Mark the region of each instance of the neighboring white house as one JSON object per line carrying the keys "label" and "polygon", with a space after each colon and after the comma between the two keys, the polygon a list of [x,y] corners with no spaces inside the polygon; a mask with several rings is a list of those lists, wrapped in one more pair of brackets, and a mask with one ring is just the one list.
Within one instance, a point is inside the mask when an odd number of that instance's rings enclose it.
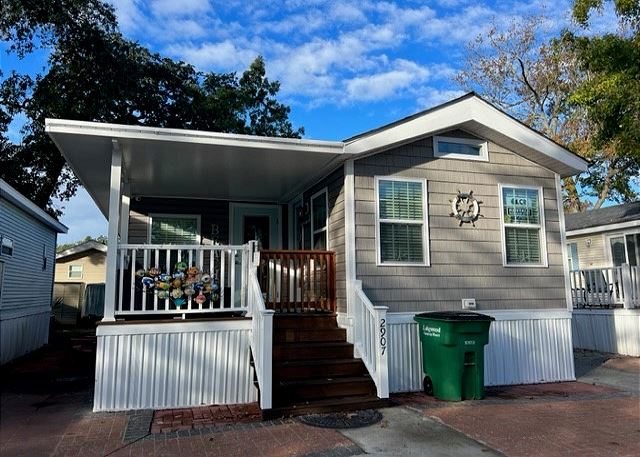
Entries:
{"label": "neighboring white house", "polygon": [[640,355],[640,202],[633,202],[584,212],[566,215],[567,252],[570,271],[570,280],[574,310],[572,323],[574,347],[636,356]]}
{"label": "neighboring white house", "polygon": [[424,311],[474,309],[495,317],[483,367],[469,364],[470,370],[484,370],[487,386],[574,380],[571,332],[571,307],[560,179],[586,170],[587,162],[471,93],[460,98],[344,141],[316,141],[47,119],[46,130],[109,222],[105,311],[98,333],[94,411],[177,407],[213,403],[240,403],[258,400],[265,410],[275,410],[275,414],[368,405],[395,392],[421,390],[423,375],[415,314]]}
{"label": "neighboring white house", "polygon": [[67,232],[67,227],[57,221],[10,186],[0,178],[0,365],[40,347],[48,342],[57,234]]}

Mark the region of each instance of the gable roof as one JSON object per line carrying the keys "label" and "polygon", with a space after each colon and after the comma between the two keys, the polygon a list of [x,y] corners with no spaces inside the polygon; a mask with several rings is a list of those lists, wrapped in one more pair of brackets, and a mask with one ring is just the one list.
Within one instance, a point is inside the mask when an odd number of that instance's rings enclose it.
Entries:
{"label": "gable roof", "polygon": [[474,93],[470,92],[458,98],[345,140],[345,152],[356,154],[369,154],[383,151],[430,136],[450,130],[459,128],[500,145],[564,177],[573,175],[586,170],[589,162],[494,106]]}
{"label": "gable roof", "polygon": [[67,233],[68,229],[66,226],[59,222],[36,205],[2,179],[0,179],[0,197],[7,200],[57,233]]}
{"label": "gable roof", "polygon": [[[636,226],[640,227],[640,201],[586,211],[579,213],[571,213],[565,215],[565,226],[567,233],[589,229],[588,232],[605,231],[617,228],[618,227],[610,227],[615,224],[621,228],[628,226]],[[625,224],[620,227],[619,224]]]}
{"label": "gable roof", "polygon": [[[46,119],[46,130],[74,172],[104,215],[108,214],[111,156],[114,143],[122,152],[122,165],[131,195],[147,195],[175,197],[214,198],[286,203],[319,179],[325,176],[348,159],[355,159],[380,152],[427,137],[458,128],[497,144],[564,177],[586,171],[588,162],[491,105],[472,92],[462,97],[343,141],[325,141],[264,137],[175,129],[122,125],[68,120]],[[204,164],[215,164],[216,174],[212,180],[211,167]],[[189,176],[190,180],[177,180],[178,176]]]}
{"label": "gable roof", "polygon": [[56,254],[56,260],[61,260],[67,257],[72,256],[86,252],[94,250],[106,254],[107,250],[107,246],[94,240],[89,240],[70,248],[60,252]]}

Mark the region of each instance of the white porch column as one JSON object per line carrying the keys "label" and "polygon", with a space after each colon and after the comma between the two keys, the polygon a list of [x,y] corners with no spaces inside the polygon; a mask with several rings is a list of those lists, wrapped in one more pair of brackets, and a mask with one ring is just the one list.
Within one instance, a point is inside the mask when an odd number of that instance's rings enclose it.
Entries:
{"label": "white porch column", "polygon": [[120,243],[124,244],[128,243],[129,220],[130,204],[130,188],[129,183],[125,182],[122,186],[122,190],[120,212],[120,227],[119,231],[120,239]]}
{"label": "white porch column", "polygon": [[629,263],[625,263],[621,265],[622,281],[622,285],[623,305],[625,309],[631,309],[634,307],[633,302],[633,298],[634,294],[631,276],[631,268]]}
{"label": "white porch column", "polygon": [[356,257],[355,216],[355,191],[354,162],[352,158],[344,163],[344,187],[345,235],[345,263],[346,285],[347,325],[347,342],[354,343],[354,291],[353,286],[356,279]]}
{"label": "white porch column", "polygon": [[118,233],[120,228],[119,224],[121,196],[122,174],[122,152],[117,140],[113,139],[112,144],[111,173],[110,182],[108,233],[108,246],[106,264],[106,274],[105,297],[104,314],[103,321],[115,321],[115,316],[116,286],[117,276]]}
{"label": "white porch column", "polygon": [[564,212],[562,192],[562,184],[560,175],[556,173],[555,176],[555,181],[557,204],[559,217],[563,270],[565,289],[565,296],[567,311],[572,312],[573,310],[573,301],[571,289],[571,281],[567,250],[566,233]]}

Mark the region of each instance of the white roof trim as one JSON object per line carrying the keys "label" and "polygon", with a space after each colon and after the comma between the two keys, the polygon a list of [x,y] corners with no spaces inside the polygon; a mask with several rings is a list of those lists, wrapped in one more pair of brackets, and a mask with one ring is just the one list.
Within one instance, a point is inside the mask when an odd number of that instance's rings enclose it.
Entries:
{"label": "white roof trim", "polygon": [[605,232],[624,229],[629,228],[640,228],[640,220],[628,221],[630,222],[617,223],[602,225],[569,231],[565,232],[567,237],[576,236],[601,232]]}
{"label": "white roof trim", "polygon": [[49,227],[58,233],[67,233],[68,229],[66,226],[56,220],[16,190],[5,181],[0,178],[0,196],[4,198]]}
{"label": "white roof trim", "polygon": [[107,246],[94,240],[89,240],[71,248],[65,250],[56,254],[56,258],[57,260],[73,255],[81,253],[86,251],[95,250],[102,252],[106,254],[107,250]]}
{"label": "white roof trim", "polygon": [[587,170],[588,162],[547,138],[543,135],[534,131],[475,95],[471,95],[433,109],[405,121],[354,139],[348,142],[345,147],[345,152],[355,154],[363,154],[383,150],[443,131],[466,122],[476,122],[484,125],[572,168],[577,173]]}
{"label": "white roof trim", "polygon": [[45,131],[50,133],[80,134],[118,138],[142,139],[203,144],[207,144],[264,149],[293,150],[312,150],[316,152],[343,154],[345,144],[342,142],[259,136],[167,128],[135,126],[48,118],[45,121]]}

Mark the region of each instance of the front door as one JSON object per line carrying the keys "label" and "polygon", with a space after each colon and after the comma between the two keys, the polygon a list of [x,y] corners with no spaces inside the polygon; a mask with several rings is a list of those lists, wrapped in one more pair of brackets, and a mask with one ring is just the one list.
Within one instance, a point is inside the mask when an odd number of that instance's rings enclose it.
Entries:
{"label": "front door", "polygon": [[[253,240],[257,241],[258,245],[258,249],[280,249],[282,237],[280,230],[280,207],[277,205],[230,203],[230,220],[231,226],[230,235],[230,243],[233,245],[241,245]],[[241,294],[241,281],[235,281],[235,306],[239,305]],[[241,260],[239,257],[236,261],[236,278],[241,278]]]}
{"label": "front door", "polygon": [[276,205],[255,204],[231,203],[231,235],[230,240],[232,245],[240,245],[252,240],[257,240],[259,249],[280,249],[281,245],[280,218],[280,207]]}

